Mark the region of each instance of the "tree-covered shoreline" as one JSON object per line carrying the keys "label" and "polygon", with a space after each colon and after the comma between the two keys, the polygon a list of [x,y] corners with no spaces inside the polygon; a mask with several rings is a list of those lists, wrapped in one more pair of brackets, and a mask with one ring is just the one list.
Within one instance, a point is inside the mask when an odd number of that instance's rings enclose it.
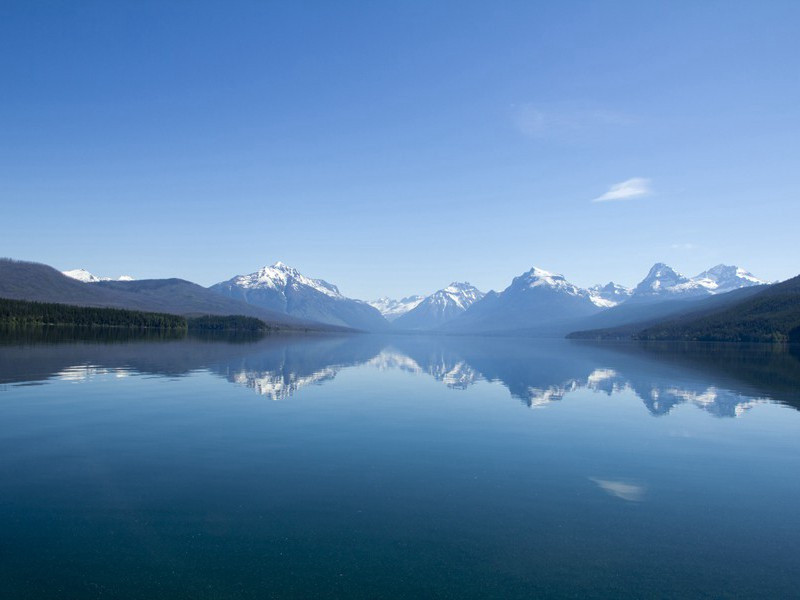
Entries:
{"label": "tree-covered shoreline", "polygon": [[91,307],[0,298],[0,326],[7,329],[46,326],[56,326],[173,331],[229,331],[266,332],[276,330],[259,319],[238,315],[205,315],[194,317],[187,317],[171,314],[102,307]]}

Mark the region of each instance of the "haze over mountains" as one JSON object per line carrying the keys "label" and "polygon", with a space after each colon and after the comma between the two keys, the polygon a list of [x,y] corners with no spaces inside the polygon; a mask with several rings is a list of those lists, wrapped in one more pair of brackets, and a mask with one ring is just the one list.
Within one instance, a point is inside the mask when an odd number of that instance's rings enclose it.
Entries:
{"label": "haze over mountains", "polygon": [[[365,331],[412,331],[417,332],[564,335],[573,331],[617,327],[675,316],[702,306],[719,307],[740,297],[736,293],[768,284],[738,266],[717,265],[691,278],[662,263],[655,264],[639,284],[631,289],[612,282],[583,289],[561,275],[535,267],[513,279],[506,289],[484,293],[471,284],[456,282],[426,296],[412,295],[399,300],[384,298],[371,302],[345,297],[337,286],[322,279],[309,277],[281,261],[245,275],[238,275],[207,288],[179,279],[133,281],[128,276],[114,282],[79,268],[62,274],[47,266],[5,260],[0,266],[0,297],[29,300],[130,308],[185,314],[240,314],[289,325],[314,324]],[[719,296],[720,302],[703,301]]]}

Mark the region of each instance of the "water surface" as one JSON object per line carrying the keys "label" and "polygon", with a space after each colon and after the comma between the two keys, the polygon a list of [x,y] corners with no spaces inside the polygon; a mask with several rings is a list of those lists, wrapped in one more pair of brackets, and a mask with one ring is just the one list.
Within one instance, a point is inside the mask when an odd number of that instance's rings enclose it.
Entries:
{"label": "water surface", "polygon": [[324,336],[235,340],[95,338],[64,336],[5,340],[0,349],[0,591],[8,598],[254,598],[277,597],[402,598],[658,597],[669,598],[771,598],[796,596],[800,583],[800,363],[796,351],[768,346],[591,344],[551,340],[353,336]]}

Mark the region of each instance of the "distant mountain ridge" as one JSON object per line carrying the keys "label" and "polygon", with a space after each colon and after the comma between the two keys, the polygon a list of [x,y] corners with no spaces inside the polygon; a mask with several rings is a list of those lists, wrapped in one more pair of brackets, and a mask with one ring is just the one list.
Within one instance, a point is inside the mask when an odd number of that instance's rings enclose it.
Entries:
{"label": "distant mountain ridge", "polygon": [[220,294],[249,304],[296,317],[328,324],[369,331],[381,331],[388,329],[389,323],[376,308],[363,301],[344,297],[336,286],[320,279],[313,279],[302,274],[296,269],[281,262],[277,262],[249,274],[236,276],[226,281],[213,285],[210,289]]}
{"label": "distant mountain ridge", "polygon": [[685,276],[663,263],[656,263],[650,270],[647,275],[632,291],[631,300],[649,300],[656,299],[701,296],[724,293],[741,288],[767,284],[768,282],[757,278],[750,273],[738,267],[720,264],[691,278]]}
{"label": "distant mountain ridge", "polygon": [[631,289],[613,282],[609,282],[608,284],[604,285],[597,284],[588,288],[590,295],[593,299],[594,303],[599,306],[613,307],[629,299],[632,292]]}
{"label": "distant mountain ridge", "polygon": [[800,276],[767,287],[756,294],[725,307],[711,311],[690,313],[646,327],[633,334],[636,339],[651,340],[707,341],[738,342],[800,342]]}
{"label": "distant mountain ridge", "polygon": [[471,306],[482,299],[486,295],[468,282],[453,282],[448,286],[424,298],[416,307],[402,315],[394,321],[394,326],[401,329],[418,330],[426,330],[433,329],[448,322],[462,314]]}
{"label": "distant mountain ridge", "polygon": [[111,281],[79,268],[62,273],[41,265],[5,261],[0,269],[0,296],[14,299],[113,307],[188,315],[213,314],[238,314],[280,323],[303,326],[313,323],[365,331],[427,331],[439,333],[562,336],[570,332],[650,325],[700,309],[701,300],[719,297],[722,301],[702,304],[704,310],[718,309],[746,297],[745,290],[759,291],[767,283],[740,267],[720,264],[689,278],[664,263],[656,263],[633,289],[611,282],[582,289],[562,275],[536,267],[514,278],[504,290],[485,294],[469,283],[455,282],[427,296],[408,296],[399,301],[384,298],[370,303],[344,296],[337,286],[322,279],[311,278],[280,262],[205,288],[180,279]]}
{"label": "distant mountain ridge", "polygon": [[[107,277],[100,277],[93,274],[86,270],[81,268],[82,269],[74,269],[61,272],[66,276],[85,283],[94,283],[102,281],[111,281],[115,279]],[[133,277],[126,275],[122,275],[115,280],[120,281],[134,281]]]}
{"label": "distant mountain ridge", "polygon": [[118,308],[141,311],[166,313],[184,316],[223,315],[239,315],[257,318],[276,327],[324,329],[322,324],[300,319],[230,299],[199,285],[180,279],[172,279],[129,281],[104,281],[87,283],[68,277],[52,267],[37,263],[0,259],[0,297],[11,299],[84,306]]}
{"label": "distant mountain ridge", "polygon": [[418,306],[425,298],[425,296],[419,295],[413,295],[402,298],[398,300],[387,297],[383,297],[367,302],[372,306],[378,310],[387,320],[391,322]]}
{"label": "distant mountain ridge", "polygon": [[537,327],[550,321],[588,316],[602,309],[588,291],[572,284],[562,275],[535,267],[515,278],[507,288],[501,292],[489,292],[483,299],[469,307],[465,312],[442,327],[444,331],[463,333],[471,332],[498,333]]}

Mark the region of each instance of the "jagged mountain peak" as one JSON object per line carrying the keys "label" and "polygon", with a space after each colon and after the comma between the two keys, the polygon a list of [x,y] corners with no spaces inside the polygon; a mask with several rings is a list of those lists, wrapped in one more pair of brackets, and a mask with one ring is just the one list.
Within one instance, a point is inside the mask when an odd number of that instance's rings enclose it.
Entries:
{"label": "jagged mountain peak", "polygon": [[668,265],[662,262],[657,262],[650,269],[647,275],[635,288],[633,294],[638,296],[655,295],[666,292],[671,293],[681,292],[693,287],[691,280]]}
{"label": "jagged mountain peak", "polygon": [[609,292],[619,291],[620,292],[626,291],[630,291],[630,288],[611,281],[606,284],[596,284],[587,289],[591,290]]}
{"label": "jagged mountain peak", "polygon": [[697,281],[714,293],[721,293],[742,287],[747,287],[755,285],[764,285],[770,283],[756,277],[751,273],[740,267],[733,265],[719,264],[697,275],[693,280]]}
{"label": "jagged mountain peak", "polygon": [[766,284],[767,282],[756,277],[739,266],[719,264],[691,278],[687,277],[663,263],[656,263],[650,270],[644,280],[638,284],[633,293],[634,297],[658,297],[662,296],[683,297],[725,293],[740,288]]}
{"label": "jagged mountain peak", "polygon": [[262,270],[268,269],[272,269],[296,275],[300,272],[295,268],[281,261],[277,261],[272,265],[268,267],[264,266]]}
{"label": "jagged mountain peak", "polygon": [[686,278],[684,275],[665,263],[661,262],[656,262],[650,269],[646,278],[647,279],[672,277],[681,278]]}
{"label": "jagged mountain peak", "polygon": [[253,273],[237,276],[231,282],[237,286],[251,289],[266,288],[281,291],[290,286],[297,288],[305,287],[335,298],[344,298],[338,287],[323,280],[310,278],[300,273],[297,269],[279,261],[270,266],[266,266]]}

